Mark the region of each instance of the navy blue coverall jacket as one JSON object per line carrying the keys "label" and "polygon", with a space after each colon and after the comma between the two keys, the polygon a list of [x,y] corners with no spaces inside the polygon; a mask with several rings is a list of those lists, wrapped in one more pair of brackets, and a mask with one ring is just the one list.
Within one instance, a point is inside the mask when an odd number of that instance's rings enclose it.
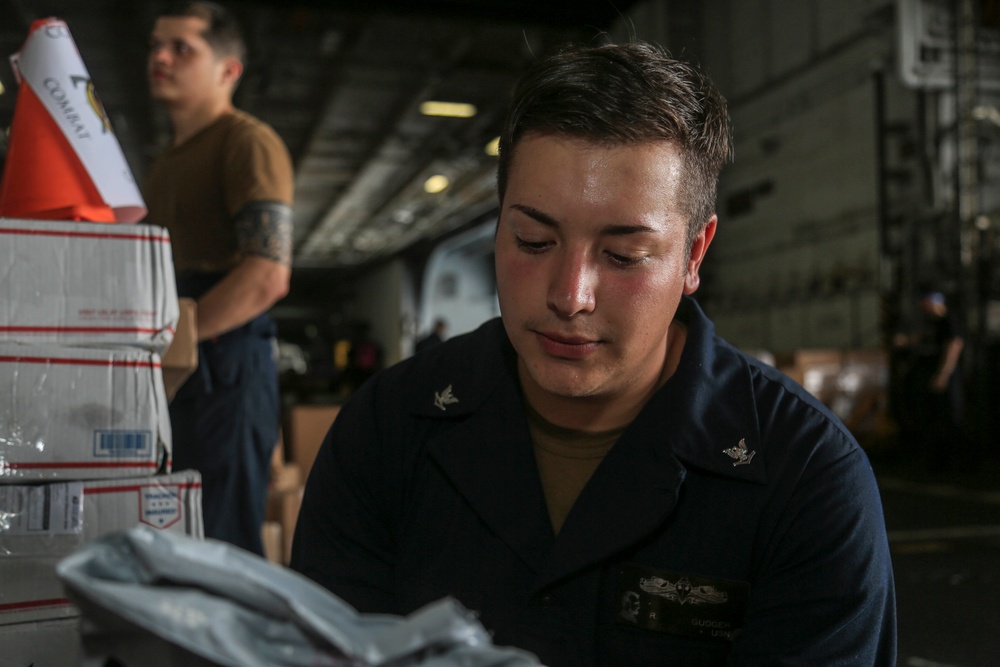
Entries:
{"label": "navy blue coverall jacket", "polygon": [[893,578],[879,494],[867,457],[839,421],[795,383],[716,338],[713,327],[692,299],[685,298],[676,316],[689,330],[679,369],[620,437],[582,492],[557,537],[552,530],[535,464],[512,348],[498,319],[377,374],[343,407],[313,466],[295,536],[292,565],[363,612],[406,613],[448,595],[477,612],[497,643],[532,650],[545,665],[893,665],[895,660],[895,608]]}

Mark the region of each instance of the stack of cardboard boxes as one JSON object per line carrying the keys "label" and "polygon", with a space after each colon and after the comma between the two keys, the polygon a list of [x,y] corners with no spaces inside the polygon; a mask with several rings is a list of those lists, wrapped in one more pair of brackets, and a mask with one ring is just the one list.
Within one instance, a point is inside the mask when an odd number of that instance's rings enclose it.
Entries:
{"label": "stack of cardboard boxes", "polygon": [[196,365],[191,304],[185,302],[183,319],[176,293],[169,236],[156,226],[0,219],[0,640],[4,665],[79,665],[78,612],[66,598],[54,569],[56,563],[83,543],[140,523],[197,537],[203,537],[200,476],[195,471],[170,472],[171,433],[167,406],[168,394]]}
{"label": "stack of cardboard boxes", "polygon": [[800,349],[789,355],[779,358],[777,366],[833,411],[845,424],[864,447],[869,450],[884,447],[894,437],[895,427],[888,413],[888,360],[885,351],[878,349]]}
{"label": "stack of cardboard boxes", "polygon": [[340,409],[339,405],[319,404],[292,405],[285,413],[283,421],[283,440],[275,450],[263,536],[266,558],[286,566],[290,561],[292,540],[299,511],[301,507],[304,486],[317,453]]}

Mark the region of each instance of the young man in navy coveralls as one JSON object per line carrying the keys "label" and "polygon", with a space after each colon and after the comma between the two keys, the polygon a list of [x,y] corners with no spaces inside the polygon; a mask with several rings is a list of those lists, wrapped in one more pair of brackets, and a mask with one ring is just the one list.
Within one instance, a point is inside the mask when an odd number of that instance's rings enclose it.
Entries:
{"label": "young man in navy coveralls", "polygon": [[714,337],[713,326],[690,296],[699,286],[699,269],[716,232],[716,176],[730,156],[730,131],[725,102],[701,73],[646,44],[570,49],[533,66],[516,86],[501,139],[496,265],[501,317],[378,374],[343,407],[312,470],[296,532],[292,565],[364,612],[406,614],[446,595],[477,611],[497,643],[532,650],[546,665],[894,665],[895,613],[893,579],[879,495],[868,460],[849,432],[822,405],[786,377]]}

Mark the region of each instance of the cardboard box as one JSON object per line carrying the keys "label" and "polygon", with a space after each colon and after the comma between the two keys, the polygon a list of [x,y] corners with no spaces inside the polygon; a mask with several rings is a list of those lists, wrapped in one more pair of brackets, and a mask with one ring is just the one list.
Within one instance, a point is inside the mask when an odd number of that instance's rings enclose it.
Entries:
{"label": "cardboard box", "polygon": [[177,391],[198,366],[197,314],[196,301],[187,297],[178,299],[179,313],[178,321],[173,339],[162,358],[162,375],[168,401],[172,400]]}
{"label": "cardboard box", "polygon": [[843,360],[844,356],[844,352],[838,349],[824,348],[803,348],[794,351],[793,356],[795,365],[802,367],[807,367],[820,366],[834,364],[840,364]]}
{"label": "cardboard box", "polygon": [[77,667],[81,664],[82,654],[79,618],[13,624],[0,627],[0,642],[4,667]]}
{"label": "cardboard box", "polygon": [[283,538],[282,527],[278,522],[272,521],[265,521],[262,526],[261,536],[263,545],[264,557],[270,562],[278,564],[286,564],[283,560]]}
{"label": "cardboard box", "polygon": [[110,224],[0,219],[0,343],[14,343],[98,346],[139,346],[162,354],[172,339],[178,316],[177,294],[169,235],[164,228],[151,225]]}
{"label": "cardboard box", "polygon": [[283,430],[279,427],[278,440],[273,450],[270,465],[272,477],[275,473],[275,471],[285,465],[286,459],[285,455],[284,436]]}
{"label": "cardboard box", "polygon": [[62,482],[34,485],[0,486],[0,513],[7,517],[0,537],[0,625],[75,616],[79,613],[65,596],[62,585],[55,573],[56,564],[80,546],[102,536],[129,528],[141,523],[163,530],[200,538],[204,536],[201,502],[201,477],[197,471],[183,471],[174,474],[127,480],[98,480],[86,482]]}
{"label": "cardboard box", "polygon": [[304,485],[304,481],[301,466],[295,463],[290,463],[276,467],[272,466],[270,473],[269,488],[270,492],[286,491],[298,488]]}
{"label": "cardboard box", "polygon": [[0,483],[149,476],[157,472],[168,458],[171,444],[170,424],[158,355],[146,351],[16,345],[0,345],[0,452]]}
{"label": "cardboard box", "polygon": [[304,487],[300,486],[289,490],[271,492],[268,496],[266,522],[275,522],[281,526],[281,564],[286,565],[290,562],[293,539],[298,516],[301,509]]}
{"label": "cardboard box", "polygon": [[297,464],[301,467],[304,479],[307,479],[313,463],[321,445],[340,410],[339,405],[296,405],[291,407],[288,413],[285,444],[287,457],[289,461]]}
{"label": "cardboard box", "polygon": [[801,385],[822,402],[828,405],[837,391],[836,382],[842,368],[844,359],[844,352],[839,349],[803,349],[795,350],[793,354],[788,357],[783,356],[777,359],[776,364],[777,368]]}

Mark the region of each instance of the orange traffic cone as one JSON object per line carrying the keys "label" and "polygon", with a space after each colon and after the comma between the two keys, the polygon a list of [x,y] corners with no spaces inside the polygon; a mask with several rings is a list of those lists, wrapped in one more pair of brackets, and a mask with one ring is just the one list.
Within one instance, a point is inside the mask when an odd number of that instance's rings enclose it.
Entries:
{"label": "orange traffic cone", "polygon": [[0,186],[0,217],[105,222],[137,222],[145,215],[146,209],[82,60],[65,22],[51,18],[35,21],[21,50],[12,59],[20,85],[10,133],[8,154]]}
{"label": "orange traffic cone", "polygon": [[10,133],[10,144],[0,192],[0,217],[105,222],[115,222],[114,212],[105,203],[63,132],[57,126],[29,86],[22,82],[20,86]]}

